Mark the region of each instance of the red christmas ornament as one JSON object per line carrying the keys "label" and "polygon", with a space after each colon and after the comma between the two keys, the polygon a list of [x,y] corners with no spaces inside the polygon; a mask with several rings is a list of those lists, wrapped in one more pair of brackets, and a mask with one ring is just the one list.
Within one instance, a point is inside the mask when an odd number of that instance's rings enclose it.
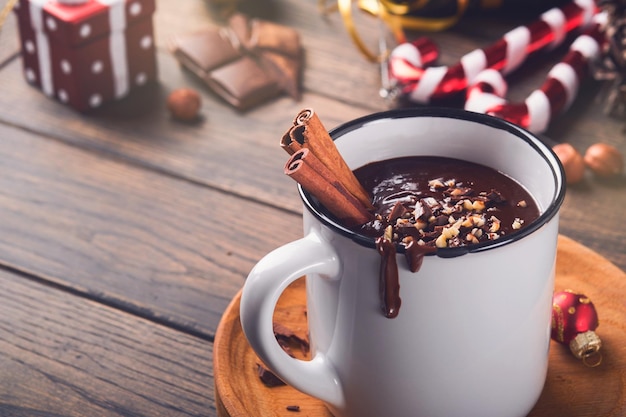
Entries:
{"label": "red christmas ornament", "polygon": [[575,356],[589,366],[596,366],[600,364],[601,358],[599,351],[602,342],[595,332],[599,324],[598,316],[594,305],[587,296],[570,290],[555,292],[553,299],[551,336],[553,340],[568,346]]}

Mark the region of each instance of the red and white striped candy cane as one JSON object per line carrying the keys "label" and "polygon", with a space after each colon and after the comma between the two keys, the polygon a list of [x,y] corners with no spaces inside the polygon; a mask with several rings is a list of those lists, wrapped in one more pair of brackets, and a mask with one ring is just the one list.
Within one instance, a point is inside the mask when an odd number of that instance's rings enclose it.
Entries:
{"label": "red and white striped candy cane", "polygon": [[588,71],[591,62],[599,56],[603,38],[600,25],[602,14],[597,16],[597,23],[589,30],[574,41],[565,57],[550,70],[545,81],[540,89],[533,91],[522,103],[509,103],[505,100],[507,85],[501,73],[493,69],[488,69],[479,73],[468,88],[465,109],[488,114],[507,120],[534,133],[541,133],[545,131],[552,118],[567,109],[574,99],[581,81]]}
{"label": "red and white striped candy cane", "polygon": [[399,95],[417,103],[428,103],[434,99],[444,98],[452,94],[463,92],[481,71],[491,68],[505,73],[509,73],[519,67],[531,53],[544,48],[552,48],[561,44],[568,33],[578,28],[589,25],[597,11],[594,0],[575,0],[559,8],[555,7],[542,14],[538,20],[526,26],[520,26],[510,31],[489,47],[475,50],[463,56],[459,63],[449,67],[445,66],[424,68],[423,63],[419,60],[420,50],[410,43],[404,43],[394,48],[389,58],[389,75],[396,88]]}

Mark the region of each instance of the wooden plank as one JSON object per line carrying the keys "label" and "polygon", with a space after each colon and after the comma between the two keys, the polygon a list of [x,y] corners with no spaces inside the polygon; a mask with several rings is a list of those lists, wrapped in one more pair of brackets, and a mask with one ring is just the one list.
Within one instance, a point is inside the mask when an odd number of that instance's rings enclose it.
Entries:
{"label": "wooden plank", "polygon": [[[137,313],[212,337],[221,314],[253,265],[271,249],[301,236],[300,214],[277,210],[188,182],[138,169],[123,162],[112,160],[0,124],[0,262],[45,278]],[[296,198],[295,188],[292,184],[292,196]],[[253,172],[255,166],[249,165],[249,172]]]}
{"label": "wooden plank", "polygon": [[[300,103],[286,96],[246,113],[239,113],[214,96],[181,68],[169,54],[160,54],[159,65],[162,83],[145,88],[123,101],[114,103],[92,114],[82,115],[48,98],[23,80],[20,62],[13,62],[0,72],[0,91],[5,92],[0,98],[0,122],[16,125],[84,147],[93,148],[132,160],[140,164],[247,197],[296,211],[300,211],[300,205],[293,197],[293,182],[282,173],[287,154],[278,146],[280,138],[300,109],[306,106],[317,108],[328,129],[357,116],[368,114],[367,110],[346,105],[315,95],[306,95]],[[203,97],[202,122],[190,125],[178,123],[170,118],[165,105],[168,92],[182,86],[190,86],[199,90]],[[263,175],[250,176],[246,170],[232,167],[245,167],[251,164]],[[33,123],[33,111],[36,115],[37,123]]]}
{"label": "wooden plank", "polygon": [[213,388],[212,359],[212,344],[208,342],[96,303],[0,270],[0,366],[2,383],[0,387],[0,415],[14,417],[46,417],[173,416],[216,416]]}

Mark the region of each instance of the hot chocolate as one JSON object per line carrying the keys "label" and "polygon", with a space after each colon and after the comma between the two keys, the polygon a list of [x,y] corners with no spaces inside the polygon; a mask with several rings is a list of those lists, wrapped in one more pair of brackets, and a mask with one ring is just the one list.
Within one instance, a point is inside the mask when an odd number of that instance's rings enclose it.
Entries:
{"label": "hot chocolate", "polygon": [[[394,239],[398,244],[416,240],[422,245],[440,248],[460,246],[493,240],[519,229],[539,216],[539,211],[534,200],[520,184],[506,175],[486,166],[451,158],[424,156],[398,158],[371,163],[356,170],[355,174],[363,186],[371,194],[376,218],[358,228],[359,233],[373,237],[380,237],[388,226],[392,226],[396,235]],[[459,230],[454,232],[444,232],[453,229]]]}

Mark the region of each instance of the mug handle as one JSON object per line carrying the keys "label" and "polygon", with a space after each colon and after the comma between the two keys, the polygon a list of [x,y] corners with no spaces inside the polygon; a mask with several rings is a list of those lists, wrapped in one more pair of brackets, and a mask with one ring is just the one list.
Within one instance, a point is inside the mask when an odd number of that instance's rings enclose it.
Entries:
{"label": "mug handle", "polygon": [[278,248],[269,253],[258,262],[248,276],[242,291],[240,309],[240,315],[243,331],[251,346],[263,363],[285,382],[296,389],[334,406],[339,407],[343,404],[343,391],[336,371],[325,355],[319,352],[309,361],[292,358],[278,344],[273,331],[273,315],[277,301],[282,293],[289,284],[304,275],[314,273],[331,278],[338,277],[341,267],[337,254],[315,231],[311,231],[307,236]]}

